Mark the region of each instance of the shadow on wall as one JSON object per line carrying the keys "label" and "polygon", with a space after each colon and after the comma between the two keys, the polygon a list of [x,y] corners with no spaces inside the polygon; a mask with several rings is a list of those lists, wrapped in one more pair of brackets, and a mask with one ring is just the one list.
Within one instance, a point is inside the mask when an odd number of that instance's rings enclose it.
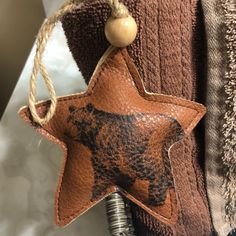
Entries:
{"label": "shadow on wall", "polygon": [[1,0],[0,3],[0,118],[2,114],[13,90],[29,53],[37,34],[39,28],[45,16],[43,5],[41,0],[22,0],[18,1],[14,0]]}

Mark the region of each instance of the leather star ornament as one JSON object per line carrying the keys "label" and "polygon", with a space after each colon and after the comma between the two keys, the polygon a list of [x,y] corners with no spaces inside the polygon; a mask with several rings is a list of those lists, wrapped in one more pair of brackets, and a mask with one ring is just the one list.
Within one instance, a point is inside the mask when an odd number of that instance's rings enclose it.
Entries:
{"label": "leather star ornament", "polygon": [[[97,69],[89,83],[87,91],[82,93],[59,98],[56,112],[50,122],[42,126],[38,125],[33,121],[28,106],[20,109],[20,116],[46,138],[61,146],[64,152],[64,161],[55,198],[55,220],[57,225],[65,226],[109,195],[114,192],[119,192],[124,196],[137,204],[158,220],[170,225],[177,220],[178,203],[172,174],[171,161],[168,154],[172,146],[191,132],[205,113],[205,107],[198,103],[171,96],[147,93],[135,66],[125,49],[114,49]],[[47,113],[50,101],[37,103],[37,111],[42,118]]]}

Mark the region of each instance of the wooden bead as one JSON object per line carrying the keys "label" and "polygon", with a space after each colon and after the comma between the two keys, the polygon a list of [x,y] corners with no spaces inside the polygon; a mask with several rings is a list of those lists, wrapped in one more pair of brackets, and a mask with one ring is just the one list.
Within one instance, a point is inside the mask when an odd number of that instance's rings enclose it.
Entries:
{"label": "wooden bead", "polygon": [[119,18],[110,17],[106,23],[105,28],[105,34],[107,39],[110,43],[112,45],[116,47],[125,47],[129,45],[135,40],[137,33],[137,25],[134,18],[131,16],[127,16],[129,17]]}

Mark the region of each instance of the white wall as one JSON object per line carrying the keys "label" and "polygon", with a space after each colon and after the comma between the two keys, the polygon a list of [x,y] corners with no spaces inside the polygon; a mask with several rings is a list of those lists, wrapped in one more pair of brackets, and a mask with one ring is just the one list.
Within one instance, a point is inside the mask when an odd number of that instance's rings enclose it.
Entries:
{"label": "white wall", "polygon": [[[105,213],[105,209],[103,203],[95,207],[79,218],[66,228],[60,229],[54,225],[53,219],[54,207],[54,193],[57,185],[59,173],[62,166],[63,154],[60,148],[51,142],[49,142],[21,120],[17,114],[18,109],[22,106],[28,104],[28,87],[30,75],[32,71],[33,59],[35,52],[35,47],[34,47],[25,66],[12,96],[0,123],[0,227],[0,236],[89,236],[93,235],[100,236],[108,236],[108,228]],[[57,24],[49,41],[44,56],[44,62],[52,79],[58,96],[76,93],[85,90],[85,84],[74,61],[67,45],[65,36],[60,24]],[[39,76],[38,87],[38,99],[47,99],[48,95]],[[47,6],[55,7],[56,0]],[[20,48],[20,41],[16,41]],[[22,0],[10,0],[13,1],[24,1]]]}
{"label": "white wall", "polygon": [[42,0],[43,2],[43,3],[45,10],[47,16],[51,15],[59,6],[63,4],[64,0]]}

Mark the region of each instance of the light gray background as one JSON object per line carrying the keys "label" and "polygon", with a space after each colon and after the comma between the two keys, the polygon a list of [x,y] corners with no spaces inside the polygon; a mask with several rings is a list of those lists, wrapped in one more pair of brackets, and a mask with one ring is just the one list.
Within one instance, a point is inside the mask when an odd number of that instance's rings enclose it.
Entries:
{"label": "light gray background", "polygon": [[[36,49],[33,49],[20,77],[0,124],[0,227],[0,236],[7,236],[90,236],[107,236],[107,224],[105,214],[104,203],[95,207],[64,229],[60,229],[54,226],[54,195],[56,188],[59,173],[63,157],[63,154],[57,146],[45,140],[19,118],[17,112],[19,108],[27,103],[29,77],[32,69],[33,57]],[[45,54],[44,61],[53,80],[58,95],[65,95],[82,91],[86,87],[68,49],[63,31],[60,24],[58,24],[48,44]],[[49,14],[63,1],[44,0],[46,12]],[[38,85],[39,93],[39,99],[47,99],[47,94],[40,78]]]}

